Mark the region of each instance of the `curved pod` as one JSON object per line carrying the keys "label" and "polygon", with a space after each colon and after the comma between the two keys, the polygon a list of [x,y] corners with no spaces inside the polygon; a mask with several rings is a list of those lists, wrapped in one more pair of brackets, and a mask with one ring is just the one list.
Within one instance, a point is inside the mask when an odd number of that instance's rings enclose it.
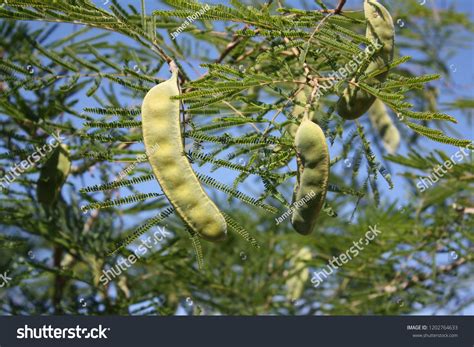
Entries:
{"label": "curved pod", "polygon": [[39,202],[44,206],[53,206],[57,201],[62,187],[66,181],[71,169],[71,163],[67,146],[63,144],[59,144],[41,169],[39,178],[37,184],[37,197]]}
{"label": "curved pod", "polygon": [[311,121],[305,119],[300,125],[296,134],[295,140],[295,144],[298,156],[300,160],[298,167],[299,176],[295,188],[293,196],[293,202],[294,210],[291,221],[293,226],[296,231],[304,235],[310,234],[314,227],[321,209],[324,203],[327,191],[329,176],[329,153],[326,139],[322,130],[319,126]]}
{"label": "curved pod", "polygon": [[369,110],[369,118],[373,127],[379,134],[383,141],[384,148],[386,149],[389,154],[394,154],[397,150],[399,146],[400,142],[400,134],[397,128],[394,124],[390,116],[384,103],[377,98]]}
{"label": "curved pod", "polygon": [[175,209],[177,213],[190,228],[206,239],[212,241],[222,240],[226,237],[227,229],[227,224],[222,214],[203,189],[184,153],[179,117],[180,113],[178,100],[172,100],[171,97],[179,95],[177,69],[170,79],[155,86],[145,96],[142,106],[142,125],[144,142],[152,169],[163,191]]}
{"label": "curved pod", "polygon": [[291,300],[295,300],[300,299],[303,293],[305,285],[309,277],[309,272],[308,263],[312,258],[311,251],[309,247],[303,247],[298,251],[293,253],[294,255],[290,258],[289,265],[289,271],[295,275],[291,277],[286,281],[287,291],[287,299]]}
{"label": "curved pod", "polygon": [[[373,42],[384,44],[381,50],[372,57],[372,60],[365,71],[365,74],[369,74],[379,69],[387,66],[392,62],[394,53],[394,38],[395,34],[393,20],[390,14],[385,7],[380,4],[375,0],[364,0],[364,12],[367,22],[366,37]],[[353,85],[349,85],[344,91],[343,95],[341,96],[336,105],[337,114],[346,119],[351,120],[358,118],[368,111],[375,100],[375,96]],[[384,82],[388,74],[387,70],[371,79],[363,81],[370,85]]]}
{"label": "curved pod", "polygon": [[[297,101],[293,108],[292,115],[296,120],[301,121],[303,118],[305,111],[305,107],[307,103],[308,96],[311,92],[311,88],[307,86],[299,92],[296,96],[295,101]],[[292,139],[295,137],[298,128],[298,124],[291,123],[286,126],[286,131],[290,134]],[[309,113],[309,118],[314,121],[317,119],[315,113],[312,109]]]}

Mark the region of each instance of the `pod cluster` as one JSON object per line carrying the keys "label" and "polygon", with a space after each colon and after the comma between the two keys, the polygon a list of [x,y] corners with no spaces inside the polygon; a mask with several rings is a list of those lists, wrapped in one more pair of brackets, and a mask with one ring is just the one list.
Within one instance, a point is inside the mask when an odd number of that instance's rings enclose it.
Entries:
{"label": "pod cluster", "polygon": [[[170,79],[152,88],[145,96],[142,106],[142,127],[145,146],[153,172],[168,199],[178,214],[188,227],[205,239],[212,241],[222,240],[227,234],[227,220],[203,189],[184,152],[180,123],[180,103],[175,97],[180,95],[177,68]],[[306,87],[296,95],[293,117],[296,122],[286,126],[284,136],[289,136],[294,139],[297,161],[297,178],[292,199],[293,211],[291,219],[292,225],[297,232],[304,235],[310,234],[315,227],[320,211],[324,204],[328,187],[330,162],[329,152],[324,132],[316,123],[314,111],[305,112],[310,89]],[[367,22],[366,37],[372,42],[379,42],[382,46],[372,57],[363,74],[368,75],[380,69],[387,69],[368,80],[363,81],[369,85],[374,85],[384,82],[388,73],[388,68],[393,59],[394,49],[394,28],[393,21],[388,11],[375,0],[364,0],[364,12]],[[399,135],[390,119],[382,102],[374,103],[376,98],[357,86],[357,81],[353,81],[344,91],[336,105],[336,110],[341,117],[352,120],[358,118],[371,108],[370,116],[373,126],[380,134],[389,153],[395,151],[399,142]]]}
{"label": "pod cluster", "polygon": [[[388,74],[388,67],[393,60],[394,50],[394,40],[395,34],[393,20],[387,9],[375,0],[364,0],[364,14],[367,21],[366,38],[373,42],[378,42],[384,46],[372,57],[372,60],[367,67],[364,74],[368,75],[377,70],[382,69],[387,69],[387,70],[364,82],[369,85],[373,85],[384,82]],[[363,115],[372,105],[376,98],[371,94],[352,84],[349,84],[336,104],[336,110],[339,115],[345,119],[350,120],[356,119]]]}
{"label": "pod cluster", "polygon": [[[295,206],[291,221],[294,228],[297,232],[306,235],[312,232],[316,224],[319,213],[324,204],[328,186],[329,172],[329,152],[324,134],[320,127],[314,123],[314,114],[303,117],[304,107],[297,104],[293,111],[293,116],[298,120],[302,120],[299,127],[291,123],[286,130],[294,139],[297,156],[298,175],[294,191],[292,205]],[[368,80],[363,81],[369,85],[375,85],[385,81],[388,74],[388,66],[392,63],[394,52],[394,27],[391,15],[385,8],[375,0],[364,0],[364,14],[367,22],[366,37],[371,43],[377,43],[381,47],[372,57],[362,75],[369,75],[376,71],[386,69]],[[398,148],[400,137],[397,129],[391,121],[384,104],[379,100],[374,104],[376,97],[355,85],[357,81],[352,81],[343,93],[336,104],[336,112],[345,119],[353,120],[358,118],[371,109],[370,116],[373,126],[379,133],[388,152],[393,153]],[[306,92],[298,94],[296,101],[305,104]]]}

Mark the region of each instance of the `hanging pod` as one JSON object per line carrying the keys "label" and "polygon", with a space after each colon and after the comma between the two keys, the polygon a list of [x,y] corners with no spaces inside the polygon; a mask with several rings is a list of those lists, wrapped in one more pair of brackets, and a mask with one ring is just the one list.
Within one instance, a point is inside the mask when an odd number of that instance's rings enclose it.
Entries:
{"label": "hanging pod", "polygon": [[184,153],[183,142],[181,134],[179,100],[174,100],[170,97],[179,96],[180,92],[178,86],[178,73],[176,68],[170,79],[155,86],[145,96],[142,106],[142,128],[146,152],[153,171],[164,193],[178,214],[187,225],[205,239],[212,241],[222,240],[226,237],[227,229],[226,221],[217,207],[203,189]]}
{"label": "hanging pod", "polygon": [[[311,87],[306,86],[296,95],[295,100],[296,101],[292,111],[292,117],[299,122],[302,120],[305,112],[305,107],[307,103],[308,97],[311,92]],[[290,123],[285,128],[287,133],[290,134],[292,139],[295,137],[298,128],[298,124]],[[309,112],[309,119],[314,121],[316,118],[315,112],[311,109]]]}
{"label": "hanging pod", "polygon": [[[372,59],[364,73],[367,75],[379,69],[386,68],[392,62],[394,53],[394,40],[395,32],[392,17],[385,7],[380,4],[375,0],[364,0],[364,14],[367,21],[366,38],[373,42],[382,44],[383,46],[378,52],[373,55]],[[358,118],[364,114],[368,110],[375,100],[375,96],[351,84],[349,84],[336,104],[336,111],[342,117],[348,120],[353,120]],[[373,85],[384,82],[388,74],[387,70],[370,79],[363,81],[369,85]]]}
{"label": "hanging pod", "polygon": [[310,120],[304,119],[298,129],[295,138],[295,145],[297,153],[298,176],[294,190],[292,203],[293,211],[291,222],[295,230],[300,233],[306,235],[311,233],[315,225],[317,218],[325,200],[328,186],[330,161],[328,148],[324,134],[321,128]]}
{"label": "hanging pod", "polygon": [[296,300],[300,298],[304,292],[304,288],[306,284],[309,277],[309,272],[308,263],[312,258],[311,251],[309,247],[303,247],[297,251],[292,253],[289,263],[289,274],[295,274],[286,281],[287,291],[287,299],[292,300]]}
{"label": "hanging pod", "polygon": [[378,133],[382,139],[384,147],[389,154],[394,154],[397,150],[399,146],[400,142],[400,134],[397,128],[394,124],[390,116],[384,103],[377,98],[369,110],[369,118],[371,122],[372,126]]}
{"label": "hanging pod", "polygon": [[63,144],[59,144],[53,151],[51,155],[41,169],[39,178],[37,182],[37,197],[39,202],[45,207],[49,207],[53,205],[57,202],[61,189],[65,182],[70,172],[71,167],[71,163],[67,146]]}

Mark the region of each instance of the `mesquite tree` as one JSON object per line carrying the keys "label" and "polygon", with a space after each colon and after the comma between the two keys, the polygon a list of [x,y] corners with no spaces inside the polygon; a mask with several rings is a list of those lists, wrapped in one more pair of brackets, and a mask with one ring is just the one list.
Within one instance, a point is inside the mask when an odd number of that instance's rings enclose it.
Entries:
{"label": "mesquite tree", "polygon": [[[94,3],[88,0],[7,0],[0,6],[0,143],[1,149],[0,242],[1,312],[5,314],[174,314],[183,310],[191,314],[391,314],[415,312],[424,309],[460,312],[471,303],[473,219],[471,140],[462,137],[470,123],[472,100],[462,97],[446,83],[454,71],[446,55],[474,28],[468,17],[454,8],[429,7],[414,0],[384,1],[389,16],[370,0],[346,2],[231,1],[227,4],[207,4],[190,0],[142,1],[139,6],[115,0]],[[152,87],[170,78],[169,68],[179,72],[179,125],[183,150],[179,158],[192,164],[197,184],[204,188],[226,219],[227,239],[218,243],[208,242],[183,221],[183,213],[159,185],[149,160],[153,154],[143,143],[141,108],[144,96]],[[300,153],[304,145],[294,139],[304,120],[318,125],[329,149],[328,170],[314,170],[315,180],[324,182],[324,195],[316,194],[321,201],[311,220],[312,234],[304,236],[293,230],[291,213],[306,205],[292,199],[293,187],[301,188],[313,153]],[[376,6],[372,17],[367,15],[369,6]],[[169,144],[158,142],[157,153]],[[330,171],[327,180],[317,176]],[[456,111],[457,117],[444,111]]]}

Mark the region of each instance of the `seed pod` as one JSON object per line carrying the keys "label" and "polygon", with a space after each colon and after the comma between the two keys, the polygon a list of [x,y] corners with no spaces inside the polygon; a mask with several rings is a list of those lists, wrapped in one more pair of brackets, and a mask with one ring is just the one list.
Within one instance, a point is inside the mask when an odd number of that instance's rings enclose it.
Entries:
{"label": "seed pod", "polygon": [[175,209],[177,213],[188,226],[204,238],[211,241],[216,241],[225,238],[227,230],[227,225],[223,216],[219,210],[202,188],[191,166],[184,153],[179,116],[180,116],[179,101],[170,99],[171,97],[179,95],[177,71],[174,71],[170,79],[155,86],[145,96],[142,106],[142,124],[144,141],[146,150],[149,155],[149,161],[153,171],[163,191]]}
{"label": "seed pod", "polygon": [[61,145],[61,144],[56,147],[51,155],[45,163],[40,172],[40,176],[37,183],[37,196],[38,200],[43,206],[48,207],[56,203],[62,187],[66,181],[68,175],[69,175],[71,164],[69,157],[69,153],[66,145]]}
{"label": "seed pod", "polygon": [[426,110],[430,112],[434,112],[434,113],[438,112],[437,100],[439,96],[439,91],[436,87],[432,87],[430,86],[424,91],[424,95],[427,102]]}
{"label": "seed pod", "polygon": [[298,174],[297,182],[295,186],[292,205],[294,209],[292,216],[292,224],[295,230],[302,234],[306,235],[312,232],[318,217],[320,211],[324,203],[327,191],[329,175],[329,153],[326,139],[322,130],[318,125],[308,120],[304,119],[300,125],[296,134],[295,140],[295,144],[297,152]]}
{"label": "seed pod", "polygon": [[309,271],[307,263],[312,257],[310,249],[307,247],[303,247],[290,258],[290,264],[289,273],[294,275],[289,278],[286,282],[287,288],[287,298],[290,300],[295,300],[300,298],[303,292],[304,286],[307,281],[309,277]]}
{"label": "seed pod", "polygon": [[369,116],[371,123],[373,127],[379,134],[383,141],[384,148],[386,149],[389,154],[394,154],[397,150],[399,146],[400,142],[400,134],[397,128],[394,124],[390,116],[384,103],[377,98],[369,110]]}
{"label": "seed pod", "polygon": [[[364,73],[369,74],[377,70],[387,66],[392,62],[394,53],[394,36],[395,34],[393,21],[389,11],[375,0],[364,0],[364,12],[367,22],[366,37],[373,42],[378,42],[383,44],[383,48],[372,57],[372,59]],[[363,115],[368,110],[375,100],[375,96],[361,89],[350,84],[345,90],[336,105],[337,113],[342,117],[349,120],[355,119]],[[371,85],[384,82],[388,74],[388,70],[369,80],[365,80],[364,83]]]}
{"label": "seed pod", "polygon": [[[308,100],[308,96],[311,91],[311,87],[306,87],[296,95],[295,100],[298,103],[295,103],[292,113],[292,116],[299,121],[302,121],[305,111],[305,106]],[[298,128],[298,124],[291,123],[286,126],[287,133],[291,135],[291,138],[294,138],[296,134]],[[310,110],[309,115],[309,119],[314,120],[315,118],[315,112]]]}

